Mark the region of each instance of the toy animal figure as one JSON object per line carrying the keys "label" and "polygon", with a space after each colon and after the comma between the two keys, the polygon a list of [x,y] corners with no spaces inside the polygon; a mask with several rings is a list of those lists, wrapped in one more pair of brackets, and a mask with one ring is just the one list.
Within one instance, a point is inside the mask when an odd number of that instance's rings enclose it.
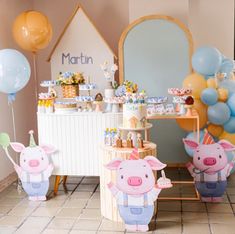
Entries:
{"label": "toy animal figure", "polygon": [[155,178],[152,170],[159,170],[163,169],[167,165],[162,163],[157,159],[153,156],[147,156],[143,159],[139,159],[139,157],[137,149],[134,149],[129,160],[115,159],[110,162],[105,166],[110,170],[117,170],[116,185],[111,182],[108,185],[108,189],[109,188],[113,196],[116,198],[120,215],[125,222],[125,226],[128,231],[143,231],[143,232],[148,230],[148,225],[153,215],[154,209],[154,202],[157,198],[162,188],[171,187],[171,183],[160,183],[164,186],[155,185]]}
{"label": "toy animal figure", "polygon": [[194,150],[193,160],[193,164],[189,163],[186,165],[189,171],[194,178],[196,188],[201,196],[202,201],[207,202],[221,202],[222,198],[227,186],[227,179],[234,165],[234,162],[228,162],[227,157],[225,151],[231,151],[235,150],[235,146],[229,142],[225,140],[220,140],[219,142],[215,143],[212,137],[206,131],[202,144],[198,144],[195,140],[183,139],[184,144]]}
{"label": "toy animal figure", "polygon": [[16,142],[11,142],[10,145],[15,151],[20,153],[20,166],[14,163],[14,167],[22,183],[23,189],[29,195],[29,200],[36,201],[46,200],[46,195],[48,191],[49,185],[49,178],[51,175],[54,167],[49,161],[48,155],[54,153],[56,149],[52,146],[46,145],[36,146],[33,136],[33,131],[30,131],[30,144],[27,148],[23,144]]}

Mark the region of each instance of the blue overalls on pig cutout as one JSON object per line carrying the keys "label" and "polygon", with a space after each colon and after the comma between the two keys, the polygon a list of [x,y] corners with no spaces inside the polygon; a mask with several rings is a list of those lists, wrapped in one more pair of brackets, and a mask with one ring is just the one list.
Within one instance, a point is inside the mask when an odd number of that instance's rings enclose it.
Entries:
{"label": "blue overalls on pig cutout", "polygon": [[226,189],[227,185],[227,181],[225,180],[221,180],[221,171],[218,171],[217,174],[217,181],[211,182],[213,181],[207,182],[204,179],[204,172],[201,172],[200,177],[200,181],[196,181],[195,184],[198,191],[202,197],[222,197]]}
{"label": "blue overalls on pig cutout", "polygon": [[123,197],[124,205],[118,205],[120,215],[123,219],[125,223],[125,224],[132,225],[148,225],[150,222],[153,215],[154,210],[154,206],[152,205],[148,205],[148,198],[147,193],[144,193],[144,202],[143,206],[128,206],[128,195],[124,193],[123,192]]}
{"label": "blue overalls on pig cutout", "polygon": [[30,182],[30,175],[31,174],[27,173],[27,182],[22,182],[22,185],[24,190],[28,195],[29,196],[33,197],[36,196],[46,196],[47,193],[49,188],[49,180],[44,180],[44,176],[43,173],[40,173],[41,177],[41,181],[39,182]]}

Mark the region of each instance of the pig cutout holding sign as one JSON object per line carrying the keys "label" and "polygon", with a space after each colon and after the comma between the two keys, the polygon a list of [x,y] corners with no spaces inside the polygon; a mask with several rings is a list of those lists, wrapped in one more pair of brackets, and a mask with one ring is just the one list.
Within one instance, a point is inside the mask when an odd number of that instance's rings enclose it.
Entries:
{"label": "pig cutout holding sign", "polygon": [[[115,159],[110,162],[105,166],[110,170],[117,170],[116,185],[111,182],[108,185],[108,189],[109,188],[113,196],[116,198],[120,215],[124,221],[127,230],[130,231],[143,231],[143,232],[148,230],[148,225],[153,215],[154,209],[154,202],[157,198],[162,188],[172,187],[171,183],[169,179],[161,180],[163,186],[155,185],[155,178],[152,170],[160,170],[167,166],[161,162],[153,156],[147,156],[143,159],[139,159],[137,148],[133,150],[130,160]],[[163,183],[167,181],[168,183]]]}
{"label": "pig cutout holding sign", "polygon": [[225,151],[235,151],[235,146],[229,142],[225,140],[220,140],[219,142],[215,143],[212,137],[206,131],[202,144],[200,144],[193,140],[189,139],[183,139],[184,144],[186,145],[194,151],[193,160],[193,164],[189,162],[186,166],[194,179],[196,188],[201,196],[202,201],[207,202],[221,202],[222,198],[227,186],[227,179],[234,165],[234,162],[228,162],[227,156]]}
{"label": "pig cutout holding sign", "polygon": [[16,142],[11,142],[10,144],[13,149],[20,154],[20,166],[14,163],[14,167],[22,183],[23,189],[29,195],[29,200],[36,201],[46,200],[46,195],[48,191],[49,185],[49,178],[51,175],[54,167],[49,161],[48,155],[55,152],[55,148],[49,145],[45,145],[37,146],[35,143],[33,136],[33,131],[30,131],[30,144],[27,148],[23,144]]}

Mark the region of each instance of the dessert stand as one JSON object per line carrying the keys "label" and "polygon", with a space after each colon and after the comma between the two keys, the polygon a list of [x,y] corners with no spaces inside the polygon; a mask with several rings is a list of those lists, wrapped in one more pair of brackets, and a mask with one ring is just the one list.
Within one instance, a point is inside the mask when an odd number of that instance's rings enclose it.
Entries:
{"label": "dessert stand", "polygon": [[111,112],[116,113],[120,112],[120,104],[121,106],[124,102],[124,100],[122,98],[118,97],[114,97],[110,98],[105,98],[104,101],[107,105],[106,112]]}
{"label": "dessert stand", "polygon": [[88,92],[88,96],[81,95],[76,97],[75,100],[79,103],[85,103],[85,106],[84,111],[88,111],[91,112],[92,110],[92,103],[94,102],[94,98],[91,95],[91,91],[95,89],[96,87],[96,85],[95,84],[87,83],[89,84],[85,84],[79,85],[79,90],[82,91],[86,91]]}
{"label": "dessert stand", "polygon": [[184,104],[185,104],[185,100],[188,96],[192,94],[192,90],[191,89],[187,89],[181,88],[183,89],[177,88],[169,88],[168,91],[169,94],[172,95],[173,95],[173,103],[177,104],[176,105],[175,111],[179,113],[179,115],[185,115],[186,112]]}
{"label": "dessert stand", "polygon": [[54,99],[56,96],[56,92],[53,87],[57,86],[56,85],[56,82],[51,80],[50,81],[42,82],[40,85],[41,87],[48,88],[48,94],[55,94],[55,95]]}

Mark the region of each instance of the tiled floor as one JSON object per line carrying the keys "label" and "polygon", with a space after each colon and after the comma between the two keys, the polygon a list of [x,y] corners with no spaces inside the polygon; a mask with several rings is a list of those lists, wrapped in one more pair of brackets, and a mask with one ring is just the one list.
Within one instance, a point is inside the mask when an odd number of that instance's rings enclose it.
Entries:
{"label": "tiled floor", "polygon": [[[100,213],[99,177],[69,177],[67,183],[67,193],[61,184],[59,194],[55,197],[53,197],[52,189],[49,194],[49,200],[45,202],[32,202],[28,201],[25,193],[17,194],[16,185],[10,185],[7,189],[0,193],[0,234],[16,233],[29,234],[39,233],[50,234],[61,234],[68,233],[73,234],[77,233],[82,234],[104,233],[105,234],[126,233],[122,224],[112,222],[102,217]],[[235,234],[235,174],[229,178],[229,184],[224,198],[224,202],[219,204],[207,204],[199,202],[164,201],[159,201],[158,205],[157,222],[153,221],[150,226],[152,230],[148,233],[165,234],[205,234],[209,233],[218,234]],[[177,186],[172,189],[163,191],[161,195],[193,196],[194,189],[190,186]],[[178,171],[169,170],[167,173],[168,177],[176,179],[192,179],[186,171]]]}

